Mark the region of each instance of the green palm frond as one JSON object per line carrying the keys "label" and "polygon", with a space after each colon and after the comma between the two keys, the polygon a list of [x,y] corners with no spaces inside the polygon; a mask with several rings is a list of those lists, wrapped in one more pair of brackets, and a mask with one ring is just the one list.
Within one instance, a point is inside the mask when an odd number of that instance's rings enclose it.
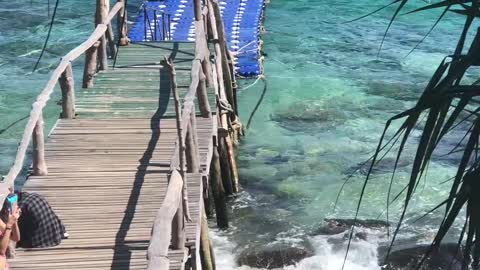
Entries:
{"label": "green palm frond", "polygon": [[[361,190],[355,220],[358,215],[364,195],[373,171],[379,160],[394,148],[396,152],[396,157],[392,172],[387,198],[387,220],[390,204],[402,195],[404,200],[399,220],[395,228],[388,254],[391,250],[408,211],[409,205],[415,195],[422,178],[426,174],[434,153],[447,135],[460,125],[470,124],[469,128],[458,139],[458,143],[449,153],[461,153],[461,159],[457,162],[455,176],[450,182],[450,190],[447,198],[418,219],[420,219],[441,208],[445,209],[442,221],[430,248],[423,259],[422,264],[434,250],[438,248],[453,225],[463,214],[465,222],[458,239],[458,245],[465,247],[463,269],[480,269],[480,161],[479,157],[480,117],[480,86],[477,81],[471,84],[464,84],[463,79],[470,68],[480,65],[480,30],[472,28],[474,20],[480,16],[479,1],[451,0],[444,0],[404,13],[409,14],[442,8],[442,13],[429,32],[435,27],[448,11],[466,16],[454,53],[442,61],[414,106],[388,120],[375,152],[371,159],[369,169]],[[405,188],[390,201],[392,186],[399,162],[404,154],[407,145],[413,144],[416,148],[409,179]],[[394,21],[406,7],[408,0],[398,0],[391,3],[397,5],[380,44],[380,49]],[[400,122],[400,127],[393,131],[393,136],[388,136],[394,122]],[[469,47],[465,46],[468,35],[476,34]],[[408,140],[414,136],[414,130],[420,130],[419,140]],[[347,252],[350,246],[349,241]]]}

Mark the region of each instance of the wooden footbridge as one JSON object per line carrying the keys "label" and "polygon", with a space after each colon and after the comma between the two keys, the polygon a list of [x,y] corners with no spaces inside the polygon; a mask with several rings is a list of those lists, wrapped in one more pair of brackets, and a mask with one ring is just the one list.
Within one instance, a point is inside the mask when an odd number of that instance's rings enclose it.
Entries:
{"label": "wooden footbridge", "polygon": [[[3,184],[12,186],[23,166],[29,145],[33,141],[33,163],[24,190],[38,193],[46,197],[65,225],[70,237],[54,248],[17,249],[15,258],[8,261],[12,269],[214,269],[213,251],[209,242],[204,203],[210,204],[209,191],[213,196],[219,226],[228,226],[225,203],[225,192],[237,190],[237,178],[233,144],[241,130],[235,114],[235,86],[231,57],[226,48],[218,3],[214,0],[195,1],[196,43],[162,42],[128,44],[125,23],[126,12],[123,1],[118,1],[110,11],[107,0],[97,0],[97,27],[89,39],[66,55],[54,71],[47,85],[34,104],[13,166]],[[42,111],[58,83],[62,92],[62,115],[53,129],[47,137],[43,128]],[[72,62],[84,54],[86,60],[83,78],[83,90],[75,92]],[[113,37],[112,20],[117,16],[118,38]]]}

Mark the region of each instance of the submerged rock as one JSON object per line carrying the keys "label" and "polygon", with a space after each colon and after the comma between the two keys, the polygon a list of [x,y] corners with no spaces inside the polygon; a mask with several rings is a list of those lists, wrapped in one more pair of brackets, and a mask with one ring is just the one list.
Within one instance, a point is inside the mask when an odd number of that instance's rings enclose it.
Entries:
{"label": "submerged rock", "polygon": [[416,100],[420,94],[421,94],[422,90],[421,86],[416,85],[408,83],[400,82],[372,81],[368,83],[368,88],[366,89],[366,93],[372,95],[387,97],[395,100],[410,101]]}
{"label": "submerged rock", "polygon": [[[386,258],[386,254],[388,250],[388,247],[380,247],[378,251],[379,257],[380,258],[379,263],[382,267],[382,269],[395,270],[406,270],[415,269],[430,247],[430,245],[406,245],[398,247]],[[447,243],[440,246],[438,250],[432,252],[428,259],[425,262],[420,269],[423,270],[441,270],[445,269],[454,270],[460,270],[463,259],[463,253],[461,249],[459,250],[456,243]]]}
{"label": "submerged rock", "polygon": [[[374,175],[392,173],[395,167],[396,158],[383,158],[382,160],[378,161],[373,168],[371,174]],[[359,163],[349,168],[342,173],[347,174],[345,175],[356,174],[367,175],[370,168],[371,163]],[[408,157],[402,157],[398,162],[396,169],[398,171],[408,170],[413,161],[413,158],[409,159]]]}
{"label": "submerged rock", "polygon": [[290,265],[294,265],[303,259],[309,257],[313,256],[313,252],[309,248],[303,247],[293,247],[289,246],[279,245],[280,246],[268,247],[256,248],[244,250],[237,258],[237,263],[240,265],[246,265],[251,267],[260,268],[270,269],[279,268]]}
{"label": "submerged rock", "polygon": [[[325,224],[314,232],[315,235],[330,235],[339,234],[344,232],[348,230],[352,227],[354,223],[354,219],[325,219]],[[365,220],[356,220],[355,226],[366,228],[375,229],[384,228],[390,225],[385,221],[379,220],[367,219]],[[366,239],[366,236],[362,237]]]}
{"label": "submerged rock", "polygon": [[345,113],[339,108],[332,105],[326,105],[321,103],[304,101],[295,103],[285,108],[280,109],[271,115],[271,119],[276,122],[281,126],[289,130],[309,130],[319,128],[326,128],[334,126],[339,123],[342,123],[346,118]]}

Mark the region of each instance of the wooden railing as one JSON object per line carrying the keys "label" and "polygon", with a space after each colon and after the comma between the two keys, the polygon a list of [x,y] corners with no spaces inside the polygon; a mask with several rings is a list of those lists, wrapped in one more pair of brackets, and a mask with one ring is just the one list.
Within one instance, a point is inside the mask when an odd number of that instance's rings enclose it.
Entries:
{"label": "wooden railing", "polygon": [[[93,84],[93,76],[97,71],[97,52],[100,45],[106,47],[106,40],[114,43],[114,41],[111,23],[114,17],[118,15],[117,28],[119,31],[119,44],[129,43],[126,36],[125,11],[124,0],[119,0],[108,13],[108,5],[101,7],[97,7],[97,18],[101,18],[94,31],[87,40],[64,56],[59,64],[51,75],[46,85],[33,104],[24,132],[19,145],[14,163],[1,184],[13,188],[15,180],[23,168],[28,148],[33,139],[33,158],[32,173],[35,175],[48,175],[48,170],[44,155],[44,131],[43,110],[51,96],[58,81],[62,92],[62,109],[61,118],[65,118],[70,119],[75,117],[75,106],[74,79],[72,66],[72,62],[79,58],[82,54],[86,53],[86,64],[83,87],[91,87]],[[100,63],[106,61],[107,55],[106,52],[101,55]],[[116,45],[111,43],[111,48],[116,47]],[[108,4],[108,0],[100,0],[103,1]],[[111,37],[106,39],[107,35]]]}
{"label": "wooden railing", "polygon": [[[187,186],[187,173],[200,173],[200,160],[196,129],[196,112],[195,99],[199,100],[198,104],[202,117],[212,119],[215,128],[217,120],[212,117],[212,110],[208,100],[207,86],[212,87],[216,90],[217,101],[226,99],[224,84],[231,85],[231,81],[225,83],[222,63],[226,62],[226,58],[221,59],[227,51],[222,52],[222,47],[226,50],[225,42],[220,42],[217,30],[217,21],[221,20],[219,7],[217,1],[205,0],[202,8],[201,0],[195,0],[195,58],[192,63],[191,78],[191,84],[182,104],[180,104],[176,83],[176,74],[174,65],[167,59],[163,61],[165,67],[169,69],[171,75],[172,91],[175,102],[178,137],[170,168],[171,172],[166,196],[156,215],[152,231],[152,236],[148,250],[148,270],[158,270],[169,269],[168,251],[170,247],[176,250],[185,250],[185,221],[191,218],[188,211]],[[196,239],[196,246],[194,251],[190,250],[191,254],[191,265],[195,265],[197,269],[201,269],[197,253],[199,249],[200,239]],[[215,45],[215,54],[214,65],[212,65],[207,40],[209,36],[213,38]],[[191,202],[200,206],[200,213],[203,213],[203,189],[201,181],[201,187],[199,201]],[[200,234],[202,219],[200,215],[197,219],[197,234]],[[226,114],[221,114],[227,129]],[[213,154],[209,153],[208,163]],[[215,15],[215,8],[219,9]]]}
{"label": "wooden railing", "polygon": [[[171,75],[172,91],[175,101],[177,128],[178,137],[174,153],[171,159],[170,171],[171,171],[169,184],[166,197],[157,213],[153,227],[151,240],[148,251],[148,270],[169,269],[168,252],[169,246],[177,250],[185,250],[185,220],[191,219],[188,209],[187,188],[187,173],[201,173],[196,124],[196,110],[195,99],[197,99],[202,117],[212,118],[207,89],[207,78],[208,72],[204,72],[203,66],[209,67],[209,53],[203,21],[196,21],[196,35],[195,58],[192,62],[191,79],[191,84],[182,104],[181,105],[176,84],[176,74],[174,64],[167,60],[163,61],[165,67],[169,69]],[[202,195],[199,200],[193,203],[201,205],[203,200]],[[202,221],[197,217],[198,222]],[[198,192],[202,194],[202,190]]]}

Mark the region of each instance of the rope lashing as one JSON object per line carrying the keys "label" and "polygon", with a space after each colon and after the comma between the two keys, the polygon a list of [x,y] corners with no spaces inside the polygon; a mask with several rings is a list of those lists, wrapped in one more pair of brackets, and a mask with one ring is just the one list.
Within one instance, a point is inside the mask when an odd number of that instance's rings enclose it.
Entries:
{"label": "rope lashing", "polygon": [[232,113],[234,112],[232,108],[231,104],[229,104],[228,100],[223,99],[219,99],[219,105],[220,109],[224,111],[224,113]]}

